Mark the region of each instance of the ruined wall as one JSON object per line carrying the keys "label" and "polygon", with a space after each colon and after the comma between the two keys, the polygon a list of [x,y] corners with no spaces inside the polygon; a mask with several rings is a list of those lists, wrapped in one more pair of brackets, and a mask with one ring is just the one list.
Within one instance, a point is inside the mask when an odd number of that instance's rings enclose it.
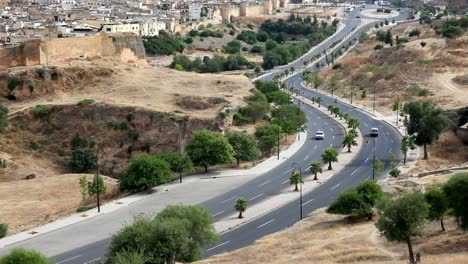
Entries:
{"label": "ruined wall", "polygon": [[54,64],[73,59],[101,57],[113,57],[123,62],[131,62],[146,63],[143,43],[140,37],[130,34],[115,35],[111,37],[104,33],[99,35],[70,38],[59,38],[43,40],[30,40],[19,46],[4,48],[0,48],[0,69],[4,69],[17,66],[28,66],[44,64]]}
{"label": "ruined wall", "polygon": [[[103,38],[108,38],[104,35],[98,35],[96,36],[92,36],[69,38],[60,38],[47,40],[45,45],[41,49],[45,54],[45,61],[41,62],[51,64],[64,61],[71,59],[83,57],[99,57],[103,56]],[[113,49],[113,45],[106,45],[106,54],[115,54],[115,49]]]}
{"label": "ruined wall", "polygon": [[41,40],[31,40],[19,46],[12,47],[6,48],[0,48],[0,70],[5,69],[11,67],[22,66],[35,65],[40,64],[40,50]]}

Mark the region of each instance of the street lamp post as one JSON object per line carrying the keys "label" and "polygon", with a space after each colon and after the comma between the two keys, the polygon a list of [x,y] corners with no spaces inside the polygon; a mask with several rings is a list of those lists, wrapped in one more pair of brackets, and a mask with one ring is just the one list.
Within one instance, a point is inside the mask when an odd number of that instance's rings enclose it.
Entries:
{"label": "street lamp post", "polygon": [[374,92],[373,99],[373,112],[375,112],[376,97],[376,88],[374,83],[373,88],[373,94]]}
{"label": "street lamp post", "polygon": [[376,137],[378,136],[375,136],[373,142],[373,164],[372,168],[373,166],[372,175],[372,179],[375,180],[375,167],[376,151]]}
{"label": "street lamp post", "polygon": [[[180,124],[178,124],[178,153],[180,158],[182,154],[181,153],[181,133]],[[182,182],[182,173],[183,172],[179,171],[179,180],[181,184]]]}
{"label": "street lamp post", "polygon": [[293,162],[291,166],[293,170],[293,174],[295,170],[299,170],[300,182],[300,198],[299,200],[300,204],[299,209],[300,207],[300,220],[304,219],[303,218],[303,211],[302,194],[302,186],[303,182],[302,177],[302,169],[300,165],[296,162]]}
{"label": "street lamp post", "polygon": [[280,158],[280,127],[281,126],[277,125],[278,126],[277,133],[278,131],[277,136],[277,160],[281,159]]}
{"label": "street lamp post", "polygon": [[[297,94],[298,96],[298,106],[297,117],[298,122],[299,120],[300,113],[301,103],[300,92],[299,89]],[[300,140],[300,133],[298,130],[298,140]]]}
{"label": "street lamp post", "polygon": [[[95,178],[96,182],[96,187],[97,203],[98,213],[100,213],[100,194],[99,177],[99,157],[100,151],[99,146],[97,146],[96,153],[96,174]],[[94,182],[94,179],[93,180]]]}

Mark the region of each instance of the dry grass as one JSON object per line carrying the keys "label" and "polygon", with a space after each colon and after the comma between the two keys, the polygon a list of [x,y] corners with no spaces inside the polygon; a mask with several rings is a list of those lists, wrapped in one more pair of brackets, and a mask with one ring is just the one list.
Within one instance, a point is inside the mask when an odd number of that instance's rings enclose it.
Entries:
{"label": "dry grass", "polygon": [[[386,46],[386,48],[376,51],[372,48],[380,42],[373,40],[367,40],[353,48],[340,62],[343,66],[339,69],[322,71],[321,75],[329,81],[333,72],[338,80],[338,89],[336,93],[341,96],[349,98],[352,87],[355,93],[354,101],[372,108],[374,85],[376,90],[376,107],[379,112],[389,114],[391,113],[391,105],[399,98],[403,101],[419,99],[428,99],[445,109],[450,109],[467,105],[468,86],[460,82],[466,72],[468,64],[468,35],[454,40],[447,40],[435,35],[434,30],[415,22],[395,26],[392,29],[393,35],[402,38],[407,38],[411,41],[399,48]],[[426,96],[420,96],[411,92],[407,89],[412,85],[417,85],[422,88],[426,88],[430,93]],[[416,27],[422,30],[421,38],[408,38],[407,33]],[[367,98],[361,98],[361,90],[367,91]],[[427,45],[423,48],[419,45],[423,40]],[[328,82],[326,82],[323,89],[328,89]]]}
{"label": "dry grass", "polygon": [[[231,252],[214,256],[196,263],[216,264],[221,263],[225,264],[234,263],[312,263],[317,264],[340,263],[365,263],[400,264],[407,263],[407,249],[405,243],[389,243],[375,228],[373,221],[361,220],[352,220],[342,216],[326,214],[322,208],[310,214],[307,218],[284,231],[272,234],[256,241],[253,245]],[[446,219],[446,232],[440,231],[439,223],[434,222],[426,224],[423,237],[414,239],[413,244],[415,252],[421,253],[422,263],[441,263],[454,264],[465,263],[468,256],[468,234],[457,228],[454,219]],[[417,179],[409,179],[418,184],[432,184],[431,186],[440,185],[448,179],[450,175],[435,175]]]}
{"label": "dry grass", "polygon": [[[81,206],[81,196],[79,184],[79,178],[85,174],[64,174],[60,175],[52,175],[48,177],[38,177],[34,179],[5,182],[0,183],[0,207],[2,211],[0,215],[0,223],[7,223],[9,226],[9,234],[17,233],[39,225],[45,224],[75,212],[78,207]],[[108,190],[110,194],[115,192],[117,185],[117,180],[108,177],[104,177]],[[90,181],[94,175],[87,175]],[[105,201],[106,197],[102,200]]]}

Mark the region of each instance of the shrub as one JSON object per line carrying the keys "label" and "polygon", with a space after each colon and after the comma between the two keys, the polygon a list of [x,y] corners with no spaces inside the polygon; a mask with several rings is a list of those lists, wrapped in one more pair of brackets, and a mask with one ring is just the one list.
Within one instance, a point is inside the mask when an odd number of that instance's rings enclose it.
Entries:
{"label": "shrub", "polygon": [[40,118],[46,116],[48,112],[48,109],[43,105],[36,105],[34,109],[33,110],[34,116]]}
{"label": "shrub", "polygon": [[31,142],[30,145],[30,146],[32,150],[36,150],[40,149],[40,145],[35,142]]}
{"label": "shrub", "polygon": [[442,188],[444,193],[447,198],[448,206],[452,211],[452,214],[459,219],[459,224],[463,230],[468,230],[468,205],[466,201],[468,200],[468,173],[458,173],[451,178]]}
{"label": "shrub", "polygon": [[257,41],[257,36],[255,32],[253,31],[242,31],[241,33],[237,35],[237,39],[243,41],[248,44],[255,44]]}
{"label": "shrub", "polygon": [[240,52],[241,44],[239,41],[235,40],[228,42],[227,45],[223,46],[223,48],[226,53],[233,54],[238,53]]}
{"label": "shrub", "polygon": [[12,250],[9,254],[0,258],[0,264],[52,264],[52,262],[50,261],[44,256],[38,252],[33,250],[29,250],[18,248]]}
{"label": "shrub", "polygon": [[143,37],[143,42],[146,53],[150,55],[171,55],[177,52],[181,52],[186,48],[182,40],[176,37],[170,35],[166,33],[164,33],[157,36]]}
{"label": "shrub", "polygon": [[84,99],[80,101],[80,103],[79,101],[77,105],[83,106],[84,105],[90,105],[95,103],[96,102],[92,99]]}
{"label": "shrub", "polygon": [[128,123],[126,122],[121,122],[119,126],[120,129],[123,130],[128,130],[129,128]]}
{"label": "shrub", "polygon": [[332,69],[337,69],[341,67],[342,66],[341,63],[335,63],[332,67]]}
{"label": "shrub", "polygon": [[96,169],[97,163],[97,157],[91,151],[80,148],[76,149],[72,149],[72,156],[69,164],[72,171],[78,173],[86,172],[90,172],[95,169]]}
{"label": "shrub", "polygon": [[34,92],[35,88],[34,84],[30,83],[29,85],[28,83],[28,88],[31,94]]}
{"label": "shrub", "polygon": [[96,207],[94,206],[81,206],[77,208],[76,211],[77,213],[81,213],[92,209]]}
{"label": "shrub", "polygon": [[383,45],[379,44],[377,44],[376,46],[375,44],[374,50],[378,50],[383,48]]}
{"label": "shrub", "polygon": [[127,190],[138,189],[142,188],[147,189],[154,186],[165,183],[171,180],[172,176],[172,171],[171,171],[168,163],[156,157],[147,155],[146,154],[135,158],[131,160],[130,165],[120,179],[119,186],[121,190]]}
{"label": "shrub", "polygon": [[414,84],[407,88],[408,93],[412,94],[413,95],[421,96],[425,96],[429,95],[429,90],[425,88],[422,88],[415,84]]}
{"label": "shrub", "polygon": [[397,45],[405,43],[407,43],[410,41],[406,38],[398,38],[396,42]]}
{"label": "shrub", "polygon": [[7,234],[8,229],[8,225],[3,223],[0,223],[0,239],[6,236]]}
{"label": "shrub", "polygon": [[416,36],[419,37],[421,33],[422,32],[418,29],[414,29],[410,31],[408,35],[410,37]]}

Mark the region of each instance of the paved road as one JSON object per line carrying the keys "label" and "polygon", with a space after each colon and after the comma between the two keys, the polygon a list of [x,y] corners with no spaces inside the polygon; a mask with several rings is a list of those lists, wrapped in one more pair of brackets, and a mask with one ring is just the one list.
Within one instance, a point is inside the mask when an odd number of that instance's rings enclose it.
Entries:
{"label": "paved road", "polygon": [[[242,196],[248,199],[250,205],[257,203],[275,194],[287,185],[292,161],[300,163],[303,168],[307,168],[312,160],[319,160],[324,148],[331,146],[339,147],[343,135],[343,131],[338,124],[322,113],[304,105],[308,119],[308,134],[311,138],[317,130],[324,130],[328,135],[324,141],[308,140],[301,149],[290,158],[291,162],[285,162],[276,168],[262,176],[254,179],[246,184],[203,203],[212,213],[217,221],[233,213],[233,206],[236,197]],[[243,226],[223,235],[220,243],[206,250],[206,256],[229,250],[236,249],[249,244],[261,237],[289,226],[298,221],[298,201],[294,201]],[[352,164],[346,168],[338,175],[334,177],[315,190],[305,196],[303,201],[305,214],[330,203],[343,189],[353,186],[362,180],[370,177],[372,160],[371,159],[372,145],[367,143]],[[109,216],[104,220],[97,217],[95,221],[83,222],[80,229],[91,234],[96,230],[96,236],[104,239],[56,256],[57,263],[76,264],[82,264],[102,258],[110,240],[109,235],[102,235],[97,224],[108,225]],[[389,146],[392,153],[399,153],[399,136],[395,130],[384,123],[372,120],[369,116],[351,107],[338,104],[343,111],[347,111],[361,120],[361,131],[367,131],[371,127],[376,126],[380,128],[382,136],[377,141],[377,156],[382,160],[386,161],[386,169],[388,169],[388,151],[381,146]],[[325,41],[316,49],[309,53],[308,57],[314,56],[326,47],[345,37],[353,38],[359,33],[349,34],[359,24],[361,20],[352,18],[346,21],[345,27],[340,33]],[[288,85],[300,86],[300,76],[293,76],[288,81]],[[303,65],[300,60],[287,67],[292,66],[299,70]],[[324,105],[329,104],[333,100],[322,95]],[[303,91],[306,97],[314,96],[312,91]],[[71,230],[58,230],[66,234],[72,234]],[[129,214],[139,210],[128,208]],[[355,11],[348,17],[354,17],[357,12]],[[265,79],[273,78],[273,75],[267,75]],[[60,241],[49,241],[51,245]],[[74,238],[72,237],[62,237],[67,240]],[[75,229],[74,225],[65,229]]]}
{"label": "paved road", "polygon": [[[400,148],[400,135],[395,128],[384,122],[376,120],[370,115],[345,103],[337,102],[332,98],[304,88],[301,84],[302,80],[301,74],[295,74],[286,80],[288,87],[297,87],[306,98],[321,96],[323,100],[322,105],[336,104],[342,111],[349,113],[360,121],[360,129],[364,137],[363,146],[353,162],[318,188],[307,194],[303,198],[303,209],[305,214],[312,212],[317,209],[328,205],[345,189],[356,186],[361,181],[372,178],[373,172],[372,166],[375,140],[375,157],[385,163],[382,175],[388,173],[390,163],[389,156],[390,152],[396,155],[397,162],[401,159]],[[288,227],[300,220],[300,207],[299,198],[271,212],[227,233],[223,234],[218,244],[205,249],[205,257],[237,249],[251,244],[256,240],[264,236],[278,231]],[[347,39],[344,44],[335,46],[334,51],[348,44],[348,40],[359,39],[359,35],[373,27],[374,23],[369,24],[362,29],[350,34],[354,27],[359,26],[359,22],[353,18],[358,14],[358,9],[350,13],[345,28],[340,33],[325,41],[317,48],[308,54],[308,58],[314,56],[324,50],[326,46],[330,45],[343,38]],[[368,134],[372,127],[379,128],[380,134],[379,138],[370,138]],[[397,21],[406,19],[408,12],[404,11],[394,18]],[[277,70],[263,78],[270,81],[276,73],[280,73],[284,70]],[[293,66],[297,70],[303,67],[301,60],[287,67]],[[309,69],[315,71],[315,62]],[[376,174],[376,179],[382,176]],[[325,63],[324,58],[319,61]]]}

